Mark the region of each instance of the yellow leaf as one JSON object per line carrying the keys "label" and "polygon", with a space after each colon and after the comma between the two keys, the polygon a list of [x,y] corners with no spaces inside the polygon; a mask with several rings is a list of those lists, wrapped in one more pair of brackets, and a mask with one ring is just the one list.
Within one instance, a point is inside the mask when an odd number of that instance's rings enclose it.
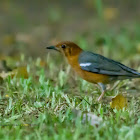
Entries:
{"label": "yellow leaf", "polygon": [[12,76],[14,76],[19,77],[17,78],[24,77],[26,80],[28,78],[28,74],[27,69],[26,67],[18,67],[18,68],[12,71]]}
{"label": "yellow leaf", "polygon": [[40,65],[41,67],[45,67],[47,65],[45,61],[40,61]]}
{"label": "yellow leaf", "polygon": [[3,41],[4,45],[8,45],[15,44],[16,43],[16,39],[15,35],[5,35],[3,39]]}
{"label": "yellow leaf", "polygon": [[127,107],[127,103],[128,103],[126,98],[121,94],[118,95],[112,99],[112,102],[110,104],[111,108],[114,108],[112,109],[116,108],[117,110],[122,109]]}
{"label": "yellow leaf", "polygon": [[4,96],[7,98],[9,98],[9,95],[7,94]]}
{"label": "yellow leaf", "polygon": [[23,126],[29,126],[29,124],[23,124]]}
{"label": "yellow leaf", "polygon": [[11,72],[4,72],[4,70],[1,74],[0,72],[0,77],[3,79],[7,78],[9,76],[13,77],[12,78],[16,76],[17,77],[19,78],[22,77],[26,79],[29,77],[27,70],[27,68],[25,67],[17,67],[19,68],[15,69]]}
{"label": "yellow leaf", "polygon": [[112,20],[116,18],[118,14],[118,9],[116,8],[105,8],[103,14],[104,14],[104,18],[107,20]]}

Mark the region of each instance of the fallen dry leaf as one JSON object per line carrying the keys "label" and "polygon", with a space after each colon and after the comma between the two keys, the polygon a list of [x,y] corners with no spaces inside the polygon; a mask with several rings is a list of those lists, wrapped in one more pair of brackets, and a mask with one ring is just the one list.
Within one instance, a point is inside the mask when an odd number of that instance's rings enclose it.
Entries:
{"label": "fallen dry leaf", "polygon": [[6,72],[2,71],[4,72],[0,73],[0,77],[3,79],[8,78],[6,77],[11,76],[12,72]]}
{"label": "fallen dry leaf", "polygon": [[26,79],[28,78],[28,76],[27,67],[18,67],[18,68],[13,70],[12,73],[12,75],[18,77],[18,78],[23,77]]}
{"label": "fallen dry leaf", "polygon": [[8,72],[4,72],[4,70],[1,74],[0,72],[0,77],[3,79],[7,78],[9,76],[13,77],[12,78],[16,76],[17,77],[19,78],[22,77],[26,79],[28,78],[28,74],[27,69],[26,67],[17,67],[19,68],[12,70],[14,71]]}
{"label": "fallen dry leaf", "polygon": [[46,62],[41,60],[40,62],[40,66],[43,67],[47,66],[47,63]]}
{"label": "fallen dry leaf", "polygon": [[9,35],[5,35],[3,38],[3,41],[4,45],[9,45],[17,43],[16,42],[16,38],[14,34],[7,34]]}
{"label": "fallen dry leaf", "polygon": [[118,110],[122,109],[127,107],[128,101],[127,103],[127,98],[126,98],[121,94],[117,95],[116,97],[112,98],[112,103],[111,101],[110,105],[112,109],[116,108]]}
{"label": "fallen dry leaf", "polygon": [[118,15],[118,9],[116,8],[105,8],[103,12],[104,16],[104,19],[107,20],[111,20],[115,19]]}
{"label": "fallen dry leaf", "polygon": [[75,117],[75,118],[80,117],[82,118],[82,123],[84,123],[88,122],[93,126],[98,125],[102,122],[102,118],[100,117],[99,117],[93,113],[83,113],[83,112],[79,110],[73,109],[72,111]]}

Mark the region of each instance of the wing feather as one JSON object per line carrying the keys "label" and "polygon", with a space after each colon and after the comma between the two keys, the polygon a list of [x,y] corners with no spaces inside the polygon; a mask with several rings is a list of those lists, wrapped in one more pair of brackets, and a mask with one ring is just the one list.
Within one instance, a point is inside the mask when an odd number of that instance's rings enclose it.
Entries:
{"label": "wing feather", "polygon": [[119,76],[140,77],[140,73],[139,73],[135,70],[128,67],[118,62],[107,58],[101,55],[90,52],[83,51],[79,56],[79,59],[78,59],[81,69],[87,71],[100,74],[104,74],[108,75]]}

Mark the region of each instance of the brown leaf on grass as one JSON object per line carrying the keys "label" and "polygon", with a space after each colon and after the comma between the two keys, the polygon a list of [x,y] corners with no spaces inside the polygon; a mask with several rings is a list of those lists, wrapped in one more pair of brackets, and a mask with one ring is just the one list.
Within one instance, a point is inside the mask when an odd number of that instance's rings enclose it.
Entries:
{"label": "brown leaf on grass", "polygon": [[128,104],[127,98],[126,98],[121,94],[118,95],[112,99],[112,103],[111,101],[110,105],[112,109],[116,108],[118,110],[125,108],[127,108],[127,104]]}
{"label": "brown leaf on grass", "polygon": [[47,65],[47,63],[46,62],[41,60],[40,63],[41,68],[42,67],[46,67]]}
{"label": "brown leaf on grass", "polygon": [[8,78],[6,77],[11,76],[11,72],[4,72],[4,71],[0,73],[0,77],[3,79]]}
{"label": "brown leaf on grass", "polygon": [[8,77],[9,76],[13,77],[11,78],[15,77],[19,78],[22,77],[26,79],[28,78],[28,74],[27,69],[26,67],[17,67],[19,68],[15,69],[11,72],[4,72],[0,73],[0,78],[1,76],[3,80],[4,79]]}
{"label": "brown leaf on grass", "polygon": [[12,71],[14,77],[15,76],[19,78],[22,77],[26,79],[30,76],[28,76],[27,67],[17,67],[19,68],[15,69]]}
{"label": "brown leaf on grass", "polygon": [[115,19],[118,15],[118,9],[116,8],[105,8],[103,12],[104,18],[106,20],[111,20]]}
{"label": "brown leaf on grass", "polygon": [[11,45],[16,43],[16,38],[14,34],[7,34],[9,35],[5,35],[3,38],[3,44],[6,45]]}

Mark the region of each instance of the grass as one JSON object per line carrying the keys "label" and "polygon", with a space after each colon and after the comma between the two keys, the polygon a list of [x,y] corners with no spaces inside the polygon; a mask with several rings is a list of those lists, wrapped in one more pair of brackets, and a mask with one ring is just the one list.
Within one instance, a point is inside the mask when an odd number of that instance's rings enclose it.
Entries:
{"label": "grass", "polygon": [[[25,60],[22,54],[20,62],[23,63],[27,62],[27,69],[29,73],[28,79],[13,77],[15,78],[7,77],[4,82],[1,86],[0,107],[0,138],[3,139],[46,139],[87,139],[114,139],[135,140],[140,138],[140,120],[139,97],[132,96],[128,95],[129,101],[129,105],[127,109],[121,110],[111,109],[109,102],[104,104],[97,103],[96,100],[100,93],[98,89],[94,86],[78,78],[78,79],[73,76],[73,72],[70,71],[70,67],[63,64],[62,65],[59,70],[55,69],[55,62],[50,60],[52,56],[47,56],[45,62],[47,62],[47,68],[40,66],[40,61],[43,61],[39,58],[36,60],[29,59]],[[87,112],[96,115],[102,120],[97,124],[92,126],[92,120],[88,121],[84,121],[82,114]],[[109,91],[107,95],[112,95]],[[81,115],[77,115],[80,110]],[[126,84],[129,85],[128,80]],[[73,111],[76,109],[78,111]],[[77,82],[73,81],[77,80]],[[119,88],[117,91],[121,89]]]}
{"label": "grass", "polygon": [[[26,9],[25,5],[21,3],[22,9],[16,4],[13,9],[18,8],[15,13],[11,12],[9,6],[9,13],[11,16],[12,22],[3,22],[3,25],[7,24],[4,29],[2,25],[3,32],[7,28],[17,31],[17,27],[24,31],[26,35],[19,31],[19,38],[21,36],[21,42],[17,40],[15,36],[9,37],[5,37],[5,42],[8,43],[9,48],[2,47],[8,52],[14,45],[14,52],[17,56],[17,52],[23,53],[20,58],[8,57],[6,60],[8,66],[12,69],[18,65],[22,66],[26,65],[29,76],[25,75],[26,72],[15,77],[9,76],[3,80],[0,78],[0,139],[5,140],[16,140],[23,139],[27,140],[31,139],[48,140],[88,140],[92,139],[101,140],[140,140],[140,88],[139,86],[140,80],[136,79],[132,81],[127,80],[122,82],[112,91],[108,90],[102,103],[98,103],[97,99],[101,93],[96,86],[81,79],[75,75],[75,74],[59,54],[46,52],[46,57],[33,58],[26,54],[33,54],[26,48],[32,46],[34,52],[37,48],[37,53],[45,50],[38,47],[43,35],[47,40],[52,40],[52,36],[58,34],[62,28],[59,24],[69,24],[73,31],[75,28],[71,27],[71,23],[68,15],[65,15],[67,7],[63,7],[57,10],[49,5],[50,9],[46,8],[47,4],[39,5],[39,12],[43,5],[44,5],[46,14],[43,15],[43,10],[39,13],[37,19],[36,11],[36,6],[32,13],[30,12],[25,13]],[[96,21],[93,17],[87,23],[87,17],[82,16],[82,18],[79,23],[84,25],[80,27],[83,31],[71,33],[70,37],[84,49],[93,51],[104,55],[113,59],[118,60],[131,67],[136,68],[140,71],[140,24],[136,22],[120,27],[114,28],[115,24],[120,24],[117,20],[113,23],[104,21],[103,17],[103,10],[104,6],[101,0],[96,0],[95,5],[99,19],[103,21]],[[118,93],[122,93],[128,100],[128,105],[127,109],[118,110],[110,108],[110,101],[107,100]],[[60,35],[61,37],[65,38],[65,34],[69,33],[70,29],[65,27]],[[89,30],[85,32],[86,27],[90,21],[94,27],[93,28],[89,26]],[[27,9],[32,11],[34,4],[26,4],[32,8]],[[33,27],[33,25],[38,23],[41,30],[37,26]],[[53,30],[60,26],[61,29],[57,31]],[[26,19],[31,14],[30,20]],[[35,17],[35,21],[31,21],[33,17]],[[36,36],[42,34],[36,40]],[[74,14],[78,11],[76,7]],[[42,21],[39,20],[42,14]],[[35,28],[36,33],[32,32]],[[72,25],[76,26],[73,22],[73,18]],[[70,16],[72,11],[71,9],[70,9]],[[64,17],[60,14],[64,13]],[[48,21],[51,23],[49,27]],[[99,26],[95,25],[99,22]],[[11,2],[8,0],[7,4]],[[113,83],[109,86],[112,87]],[[46,32],[42,30],[46,29]],[[50,35],[51,37],[45,35]],[[15,27],[12,26],[12,23]]]}

